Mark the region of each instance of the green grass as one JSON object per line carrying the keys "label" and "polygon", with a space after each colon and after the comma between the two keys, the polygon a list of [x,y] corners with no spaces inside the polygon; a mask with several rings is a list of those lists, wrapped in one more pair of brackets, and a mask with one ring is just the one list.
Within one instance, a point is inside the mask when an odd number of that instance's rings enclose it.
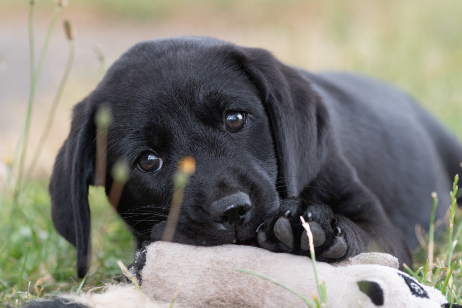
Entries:
{"label": "green grass", "polygon": [[[35,181],[27,184],[20,199],[20,206],[12,210],[12,196],[7,197],[1,212],[0,221],[0,234],[6,235],[0,237],[0,301],[14,305],[18,298],[21,302],[27,294],[28,286],[30,281],[30,297],[43,297],[58,291],[76,291],[80,283],[76,276],[76,255],[74,247],[59,236],[54,228],[51,220],[50,199],[48,195],[46,182]],[[92,210],[92,243],[93,249],[91,273],[86,282],[86,286],[96,286],[108,281],[113,277],[122,274],[116,260],[121,260],[127,265],[132,262],[134,245],[131,234],[127,231],[124,224],[109,205],[101,188],[90,188],[90,202]]]}
{"label": "green grass", "polygon": [[[81,281],[77,279],[75,270],[76,254],[74,248],[55,232],[50,215],[50,201],[47,190],[47,182],[34,181],[28,183],[20,200],[20,207],[12,209],[12,194],[8,195],[0,216],[0,233],[8,236],[0,236],[0,301],[14,306],[18,299],[20,304],[27,298],[39,298],[51,296],[57,292],[76,292]],[[124,224],[107,202],[103,189],[91,187],[89,200],[92,211],[92,265],[83,289],[86,290],[110,281],[113,277],[122,274],[116,260],[121,260],[127,265],[131,263],[133,256],[133,239]],[[447,280],[448,264],[448,232],[443,232],[435,237],[435,267],[430,275],[424,275],[427,258],[426,250],[419,248],[414,253],[414,269],[411,273],[420,281],[442,290],[446,281],[448,281],[445,294],[449,300],[461,304],[462,278],[461,274],[462,244],[461,232],[462,214],[456,210],[453,239],[458,241],[452,255],[450,264],[453,268],[451,280]]]}
{"label": "green grass", "polygon": [[[449,222],[444,231],[438,236],[434,236],[434,214],[432,214],[429,232],[425,239],[426,247],[420,247],[414,251],[414,269],[406,268],[408,272],[422,283],[433,286],[442,292],[451,303],[462,304],[462,226],[462,212],[457,206],[455,197],[458,189],[457,184],[459,179],[457,175],[454,180],[453,189],[451,193],[452,204],[450,209]],[[434,258],[430,257],[431,251],[432,242],[435,243],[433,254]],[[437,204],[437,199],[434,195],[434,211]]]}

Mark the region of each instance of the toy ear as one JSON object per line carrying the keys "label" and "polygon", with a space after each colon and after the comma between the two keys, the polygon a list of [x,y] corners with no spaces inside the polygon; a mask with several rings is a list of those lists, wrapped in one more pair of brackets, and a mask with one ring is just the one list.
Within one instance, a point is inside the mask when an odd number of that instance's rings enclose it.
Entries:
{"label": "toy ear", "polygon": [[358,281],[357,283],[361,292],[365,293],[371,300],[375,305],[380,306],[384,305],[384,298],[383,291],[379,284],[375,282],[371,281],[367,281],[363,280],[365,281]]}
{"label": "toy ear", "polygon": [[74,107],[70,133],[60,150],[55,162],[50,182],[49,189],[52,205],[52,219],[55,227],[60,234],[76,247],[77,253],[77,273],[80,278],[84,277],[88,270],[90,263],[91,250],[90,241],[90,211],[88,201],[88,186],[94,182],[95,148],[95,125],[93,121],[93,113],[88,97]]}
{"label": "toy ear", "polygon": [[[129,272],[135,276],[140,284],[141,284],[142,280],[142,271],[146,264],[147,247],[153,242],[149,241],[144,241],[142,244],[141,248],[140,248],[136,250],[134,259],[133,263],[128,266]],[[129,276],[125,278],[129,281]]]}
{"label": "toy ear", "polygon": [[279,171],[279,185],[284,185],[280,192],[283,198],[299,196],[301,191],[318,174],[327,153],[330,125],[328,111],[318,95],[312,89],[309,81],[295,69],[285,65],[278,61],[267,50],[250,48],[241,48],[244,57],[240,59],[241,67],[258,88],[270,120],[277,155]]}

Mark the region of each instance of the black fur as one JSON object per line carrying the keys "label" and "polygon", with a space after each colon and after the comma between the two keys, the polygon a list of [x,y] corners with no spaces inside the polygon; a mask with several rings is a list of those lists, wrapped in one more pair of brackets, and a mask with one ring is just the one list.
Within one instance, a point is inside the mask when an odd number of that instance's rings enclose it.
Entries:
{"label": "black fur", "polygon": [[[410,265],[412,261],[409,247],[416,247],[415,225],[428,226],[432,203],[431,192],[437,191],[440,201],[437,216],[441,217],[447,208],[452,179],[459,170],[462,159],[462,149],[457,140],[445,130],[409,96],[390,86],[367,78],[345,73],[325,73],[313,74],[281,63],[265,50],[242,47],[216,39],[200,37],[180,37],[143,42],[136,45],[115,62],[95,90],[75,107],[70,135],[58,154],[50,185],[53,220],[58,231],[78,249],[78,274],[81,278],[88,270],[90,249],[90,211],[87,198],[88,188],[94,182],[95,146],[94,113],[104,103],[110,106],[115,121],[108,131],[106,190],[108,194],[112,184],[110,169],[122,157],[131,167],[130,179],[125,186],[117,209],[139,241],[161,239],[172,196],[172,175],[180,158],[188,155],[196,158],[197,168],[187,188],[174,241],[194,245],[217,245],[231,243],[256,244],[256,229],[263,233],[264,247],[270,250],[309,255],[300,249],[300,215],[314,219],[326,233],[326,242],[315,250],[321,261],[339,261],[323,257],[338,235],[346,239],[348,250],[342,259],[369,250],[389,252]],[[212,220],[210,207],[213,202],[238,192],[248,195],[251,201],[249,210],[242,214],[242,224],[232,229]],[[291,249],[273,234],[273,224],[288,211],[295,243]],[[163,159],[163,166],[157,173],[143,173],[137,167],[136,159],[147,149]],[[224,115],[229,110],[246,112],[248,121],[240,132],[231,132],[224,127]]]}
{"label": "black fur", "polygon": [[22,306],[20,307],[25,308],[91,308],[87,306],[82,304],[73,302],[73,301],[61,298],[54,298],[56,299],[46,300],[33,300]]}

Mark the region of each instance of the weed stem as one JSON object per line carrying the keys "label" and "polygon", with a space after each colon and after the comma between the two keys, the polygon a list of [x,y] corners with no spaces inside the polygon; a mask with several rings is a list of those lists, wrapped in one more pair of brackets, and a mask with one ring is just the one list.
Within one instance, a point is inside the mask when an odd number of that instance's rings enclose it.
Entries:
{"label": "weed stem", "polygon": [[73,63],[75,51],[75,45],[74,40],[69,40],[69,54],[63,77],[62,78],[57,92],[51,107],[44,129],[40,138],[30,166],[26,174],[29,175],[31,174],[37,162],[47,138],[54,120],[57,108],[61,99],[63,93],[71,71]]}
{"label": "weed stem", "polygon": [[455,247],[453,243],[453,232],[455,213],[457,206],[457,201],[456,197],[458,189],[458,185],[457,185],[459,178],[457,174],[454,179],[452,192],[450,192],[451,201],[450,212],[449,236],[449,244],[450,244],[448,248],[448,266],[446,267],[450,268],[451,266],[451,262],[453,251]]}
{"label": "weed stem", "polygon": [[[23,131],[22,140],[22,147],[20,156],[19,160],[18,175],[16,183],[15,188],[13,199],[13,203],[16,203],[20,191],[23,173],[25,158],[27,150],[28,139],[29,137],[31,119],[36,89],[43,65],[46,53],[48,49],[52,31],[60,12],[61,12],[62,6],[56,5],[50,24],[48,28],[44,44],[40,56],[37,69],[31,79],[30,91],[25,123]],[[16,157],[13,159],[16,160]]]}

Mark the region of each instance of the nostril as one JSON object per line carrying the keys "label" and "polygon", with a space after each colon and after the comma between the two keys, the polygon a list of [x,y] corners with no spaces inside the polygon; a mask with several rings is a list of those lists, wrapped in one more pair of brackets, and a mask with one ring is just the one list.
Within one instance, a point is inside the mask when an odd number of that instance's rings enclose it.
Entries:
{"label": "nostril", "polygon": [[248,194],[242,192],[238,192],[233,194],[212,202],[210,206],[210,215],[213,221],[217,223],[222,223],[227,228],[238,226],[242,225],[248,213],[251,208],[251,202]]}
{"label": "nostril", "polygon": [[226,222],[232,225],[238,226],[242,225],[245,219],[245,215],[248,211],[250,209],[250,205],[246,204],[242,204],[244,205],[232,205],[226,209],[222,216],[221,217],[222,222]]}

